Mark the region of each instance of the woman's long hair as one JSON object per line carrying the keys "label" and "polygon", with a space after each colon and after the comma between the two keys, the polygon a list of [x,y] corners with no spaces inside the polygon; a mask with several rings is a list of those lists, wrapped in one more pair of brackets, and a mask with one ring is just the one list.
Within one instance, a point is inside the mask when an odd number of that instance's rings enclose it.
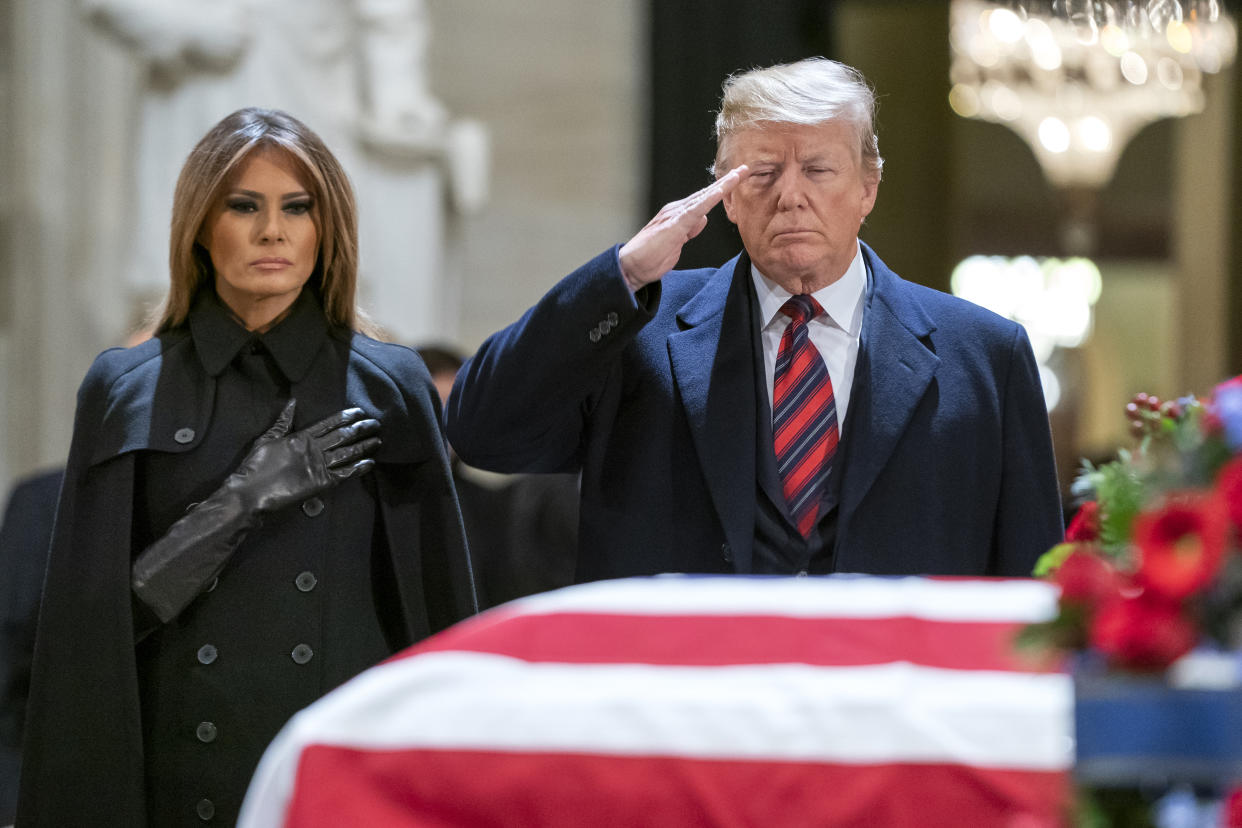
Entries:
{"label": "woman's long hair", "polygon": [[194,296],[204,282],[214,279],[214,270],[207,250],[198,241],[207,217],[240,164],[261,148],[283,151],[300,168],[315,204],[314,212],[319,242],[317,263],[307,284],[318,292],[329,324],[370,333],[375,329],[356,307],[358,244],[357,213],[353,190],[344,169],[317,134],[297,119],[279,110],[246,107],[227,116],[214,126],[191,151],[178,177],[172,210],[170,240],[170,288],[154,329],[159,333],[185,324]]}

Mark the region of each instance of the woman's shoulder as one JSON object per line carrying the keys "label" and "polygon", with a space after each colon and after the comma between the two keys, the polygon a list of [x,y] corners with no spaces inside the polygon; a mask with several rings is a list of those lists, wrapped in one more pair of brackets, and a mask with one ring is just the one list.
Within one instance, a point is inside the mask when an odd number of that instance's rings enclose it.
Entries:
{"label": "woman's shoulder", "polygon": [[421,358],[414,349],[397,343],[382,341],[358,332],[342,331],[334,334],[351,352],[351,363],[358,370],[379,372],[388,376],[399,383],[414,383],[420,387],[430,382],[430,375]]}
{"label": "woman's shoulder", "polygon": [[440,440],[438,398],[429,373],[414,349],[398,344],[377,340],[360,333],[344,331],[332,334],[339,346],[348,350],[350,402],[373,412],[383,425],[383,443],[376,457],[380,463],[414,462],[436,454]]}
{"label": "woman's shoulder", "polygon": [[120,386],[143,385],[156,379],[166,359],[175,358],[185,350],[182,346],[189,339],[184,332],[168,332],[131,347],[115,347],[106,349],[97,356],[88,370],[80,391],[80,396],[88,394],[111,394]]}

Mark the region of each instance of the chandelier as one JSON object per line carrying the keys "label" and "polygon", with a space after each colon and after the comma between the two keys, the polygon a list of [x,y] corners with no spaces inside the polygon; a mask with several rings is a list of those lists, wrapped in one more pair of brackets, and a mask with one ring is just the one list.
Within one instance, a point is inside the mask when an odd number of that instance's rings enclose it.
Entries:
{"label": "chandelier", "polygon": [[1203,78],[1232,64],[1236,50],[1236,26],[1217,0],[1031,0],[1011,2],[952,0],[950,7],[951,77],[950,105],[957,115],[1000,123],[1012,129],[1029,144],[1050,183],[1063,189],[1098,188],[1109,181],[1125,144],[1140,128],[1157,119],[1195,114],[1204,108]]}

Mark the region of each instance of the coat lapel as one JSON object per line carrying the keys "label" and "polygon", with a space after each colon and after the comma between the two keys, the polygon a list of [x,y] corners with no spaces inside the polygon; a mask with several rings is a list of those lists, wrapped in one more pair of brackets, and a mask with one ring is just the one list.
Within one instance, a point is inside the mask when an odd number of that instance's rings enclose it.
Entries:
{"label": "coat lapel", "polygon": [[722,266],[677,314],[679,330],[667,339],[674,380],[679,392],[706,484],[732,553],[735,568],[740,572],[750,571],[755,509],[755,453],[757,419],[749,305],[747,300],[749,260],[743,255]]}
{"label": "coat lapel", "polygon": [[841,520],[838,537],[845,535],[852,515],[888,461],[936,372],[940,360],[923,341],[937,326],[909,295],[904,283],[864,244],[862,248],[873,280],[864,319],[859,362],[855,373],[854,392],[847,423],[847,448],[841,490]]}

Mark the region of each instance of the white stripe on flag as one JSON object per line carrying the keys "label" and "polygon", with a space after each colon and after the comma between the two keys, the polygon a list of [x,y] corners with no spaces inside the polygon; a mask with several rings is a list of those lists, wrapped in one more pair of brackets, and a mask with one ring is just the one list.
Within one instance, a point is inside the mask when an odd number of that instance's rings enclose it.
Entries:
{"label": "white stripe on flag", "polygon": [[1062,770],[1071,764],[1072,684],[1067,675],[945,670],[900,663],[845,668],[802,665],[750,665],[719,667],[535,664],[490,654],[441,652],[395,662],[365,674],[297,716],[289,725],[298,741],[381,749],[423,747],[817,761],[850,764],[905,762],[944,762],[1019,769]]}
{"label": "white stripe on flag", "polygon": [[784,576],[720,577],[665,575],[652,577],[587,583],[525,598],[506,605],[528,614],[561,612],[692,615],[770,615],[804,617],[872,618],[906,616],[942,621],[1035,622],[1051,619],[1056,613],[1057,589],[1048,583],[1031,579],[957,579],[941,580],[913,577],[842,576],[794,578]]}

